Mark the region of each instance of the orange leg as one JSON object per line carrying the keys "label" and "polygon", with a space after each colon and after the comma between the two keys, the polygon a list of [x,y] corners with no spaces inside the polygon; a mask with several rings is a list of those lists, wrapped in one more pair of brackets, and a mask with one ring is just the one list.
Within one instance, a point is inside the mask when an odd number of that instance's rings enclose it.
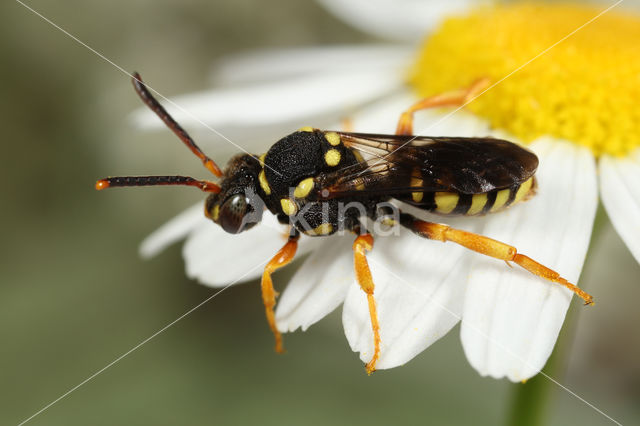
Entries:
{"label": "orange leg", "polygon": [[368,374],[373,373],[380,354],[380,343],[381,341],[379,331],[380,329],[377,315],[377,311],[374,296],[374,284],[366,257],[365,251],[370,251],[373,247],[373,238],[371,234],[364,234],[358,236],[354,242],[353,246],[356,277],[361,289],[366,293],[368,302],[371,323],[374,339],[374,353],[372,358],[366,365],[366,370]]}
{"label": "orange leg", "polygon": [[446,225],[428,222],[417,219],[410,215],[402,213],[401,218],[401,224],[410,229],[415,233],[423,237],[444,242],[449,241],[456,243],[476,252],[508,262],[512,261],[533,274],[545,279],[562,285],[571,290],[585,301],[585,305],[594,304],[592,296],[560,276],[558,273],[537,262],[525,255],[518,254],[516,248],[484,236],[465,231],[452,228]]}
{"label": "orange leg", "polygon": [[276,301],[277,293],[274,289],[271,274],[276,270],[288,264],[294,258],[297,248],[297,242],[299,235],[294,236],[290,236],[288,241],[270,261],[265,267],[262,277],[261,285],[263,304],[264,302],[266,316],[269,326],[275,337],[275,349],[279,354],[284,352],[282,341],[282,337],[276,326],[274,310]]}
{"label": "orange leg", "polygon": [[414,104],[401,114],[396,131],[396,135],[413,135],[413,114],[417,111],[435,107],[456,106],[464,105],[478,95],[489,86],[489,81],[486,77],[474,82],[469,88],[443,93],[427,98],[421,100]]}

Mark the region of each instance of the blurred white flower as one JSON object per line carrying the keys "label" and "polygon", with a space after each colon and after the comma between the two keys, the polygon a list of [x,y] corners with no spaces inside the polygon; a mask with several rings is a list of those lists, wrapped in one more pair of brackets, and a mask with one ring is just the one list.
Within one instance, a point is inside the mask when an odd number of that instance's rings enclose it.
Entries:
{"label": "blurred white flower", "polygon": [[[368,257],[375,283],[382,347],[377,369],[386,369],[404,364],[448,332],[461,320],[462,345],[471,365],[481,374],[520,382],[541,371],[554,346],[573,293],[567,289],[452,244],[442,245],[405,232],[400,236],[378,238]],[[266,127],[280,130],[282,136],[306,124],[318,127],[348,114],[355,131],[392,134],[399,114],[418,99],[414,91],[406,86],[406,70],[411,61],[411,48],[400,46],[346,46],[270,51],[231,58],[217,70],[218,83],[238,86],[178,98],[174,101],[216,129],[243,127],[251,137]],[[640,260],[640,191],[634,182],[640,182],[640,150],[635,150],[621,158],[601,151],[597,168],[592,149],[554,136],[540,136],[528,146],[540,157],[538,194],[531,200],[501,213],[480,218],[446,218],[447,224],[506,242],[575,283],[579,278],[589,242],[598,199],[596,174],[599,170],[602,200],[614,224],[636,258]],[[350,237],[311,238],[301,237],[298,255],[315,250],[302,264],[278,301],[276,317],[280,331],[305,330],[343,303],[343,326],[351,348],[367,363],[372,356],[373,340],[366,298],[354,278]],[[283,227],[267,212],[261,225],[240,235],[229,235],[203,216],[201,203],[165,224],[142,243],[141,253],[148,258],[172,243],[186,238],[183,252],[188,276],[210,286],[223,286],[274,255],[283,243]],[[340,16],[366,23],[382,34],[411,39],[421,30],[429,29],[448,12],[457,11],[473,2],[461,1],[424,10],[424,3],[407,1],[402,4],[418,8],[393,15],[393,25],[381,27],[398,2],[378,0],[375,8],[364,2],[321,1]],[[415,134],[483,136],[496,133],[487,120],[463,111],[442,120],[442,112],[427,111],[416,114]],[[137,112],[136,121],[146,128],[162,126],[149,111]],[[250,152],[261,153],[268,148],[245,138],[239,143]],[[475,63],[453,65],[472,74],[486,72]],[[168,108],[187,127],[194,124],[191,117]],[[402,206],[418,216],[437,222],[444,219]],[[256,270],[244,280],[259,278],[261,271]],[[425,16],[426,27],[419,28],[420,14]],[[447,60],[461,60],[456,50]]]}

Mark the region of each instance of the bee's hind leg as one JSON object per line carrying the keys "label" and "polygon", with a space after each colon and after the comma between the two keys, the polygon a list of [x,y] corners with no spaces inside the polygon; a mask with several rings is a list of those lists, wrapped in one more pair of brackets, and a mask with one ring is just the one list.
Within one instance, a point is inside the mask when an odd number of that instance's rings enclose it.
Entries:
{"label": "bee's hind leg", "polygon": [[421,100],[412,105],[400,115],[396,131],[396,135],[413,135],[413,114],[418,111],[435,107],[441,107],[452,106],[456,107],[464,105],[473,99],[489,86],[489,80],[486,78],[477,79],[469,88],[460,89],[435,95]]}
{"label": "bee's hind leg", "polygon": [[586,305],[594,304],[592,296],[562,277],[556,272],[525,255],[517,253],[516,248],[488,237],[444,225],[420,220],[409,214],[400,213],[400,224],[418,235],[426,238],[445,242],[450,241],[456,243],[476,252],[508,262],[514,262],[531,273],[547,280],[564,286],[583,299]]}

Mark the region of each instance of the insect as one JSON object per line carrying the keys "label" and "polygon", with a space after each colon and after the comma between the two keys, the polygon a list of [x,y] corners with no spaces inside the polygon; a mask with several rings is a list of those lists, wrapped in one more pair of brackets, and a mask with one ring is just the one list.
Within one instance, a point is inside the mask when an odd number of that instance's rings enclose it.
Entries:
{"label": "insect", "polygon": [[401,114],[396,133],[392,135],[329,131],[306,127],[280,139],[263,155],[240,154],[232,158],[224,170],[201,151],[190,136],[166,111],[144,85],[139,74],[135,73],[132,82],[138,95],[202,162],[219,181],[200,180],[183,176],[136,176],[110,177],[97,181],[96,189],[137,186],[178,185],[194,186],[210,194],[205,201],[205,215],[229,233],[236,234],[247,230],[259,222],[265,209],[275,215],[281,223],[289,225],[290,232],[286,243],[265,266],[261,282],[262,297],[269,326],[275,337],[275,351],[283,352],[282,337],[276,326],[274,311],[276,295],[270,274],[292,261],[301,235],[324,237],[340,231],[352,232],[356,238],[353,244],[355,276],[367,298],[374,341],[374,354],[366,366],[367,373],[375,371],[381,343],[374,291],[375,287],[365,254],[373,248],[374,238],[367,226],[372,221],[405,228],[422,237],[443,242],[454,242],[476,252],[508,262],[514,262],[533,274],[568,288],[589,304],[593,303],[592,297],[554,271],[518,252],[515,247],[477,234],[422,220],[402,211],[388,201],[395,199],[425,210],[445,215],[480,215],[499,211],[534,195],[538,158],[530,151],[511,142],[492,138],[437,137],[413,136],[413,114],[417,111],[433,107],[464,104],[485,86],[486,82],[480,80],[467,89],[441,94],[418,102]]}

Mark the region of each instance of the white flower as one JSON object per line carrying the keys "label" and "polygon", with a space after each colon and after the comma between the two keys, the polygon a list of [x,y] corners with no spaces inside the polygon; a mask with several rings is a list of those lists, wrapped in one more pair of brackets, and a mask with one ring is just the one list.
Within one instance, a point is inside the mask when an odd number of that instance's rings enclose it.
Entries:
{"label": "white flower", "polygon": [[[403,231],[401,236],[379,237],[368,257],[376,287],[375,295],[381,328],[382,349],[377,369],[401,366],[448,332],[461,320],[461,343],[471,365],[483,375],[519,381],[530,378],[543,368],[553,348],[573,294],[565,288],[450,243],[444,245]],[[346,46],[270,52],[231,58],[217,75],[222,83],[245,84],[241,88],[220,90],[176,99],[177,103],[217,129],[244,127],[254,130],[281,129],[281,136],[303,125],[319,126],[348,114],[355,131],[392,134],[400,112],[416,101],[416,95],[403,86],[403,75],[398,69],[409,64],[406,46]],[[640,261],[640,191],[634,182],[640,182],[640,149],[622,158],[603,153],[597,161],[589,148],[551,136],[541,136],[528,146],[539,156],[538,194],[530,201],[487,217],[445,219],[414,210],[414,214],[505,242],[577,283],[586,254],[598,200],[598,171],[602,200],[612,221],[636,258]],[[343,326],[351,348],[367,363],[372,356],[373,340],[365,296],[353,277],[352,237],[301,238],[298,255],[312,251],[285,288],[277,306],[276,317],[280,331],[305,330],[343,303]],[[201,203],[165,224],[142,243],[141,254],[152,257],[169,244],[187,238],[183,251],[188,276],[210,286],[224,286],[273,256],[282,245],[284,229],[267,211],[260,226],[239,235],[229,235],[203,216]],[[415,134],[471,136],[484,136],[494,133],[487,121],[463,111],[442,120],[442,112],[427,111],[416,114]],[[140,112],[137,119],[144,127],[161,125],[149,112]],[[343,2],[324,0],[331,8],[349,16],[352,4],[342,7]],[[191,117],[169,109],[178,121],[188,126],[194,124]],[[397,24],[384,29],[384,33],[408,27],[413,37],[417,26]],[[268,147],[242,142],[243,148],[260,154]],[[365,22],[376,23],[382,18],[367,7]],[[396,15],[416,24],[416,12]],[[243,279],[248,280],[261,276],[260,267]],[[460,9],[458,2],[448,11]],[[397,3],[378,0],[379,4]]]}

